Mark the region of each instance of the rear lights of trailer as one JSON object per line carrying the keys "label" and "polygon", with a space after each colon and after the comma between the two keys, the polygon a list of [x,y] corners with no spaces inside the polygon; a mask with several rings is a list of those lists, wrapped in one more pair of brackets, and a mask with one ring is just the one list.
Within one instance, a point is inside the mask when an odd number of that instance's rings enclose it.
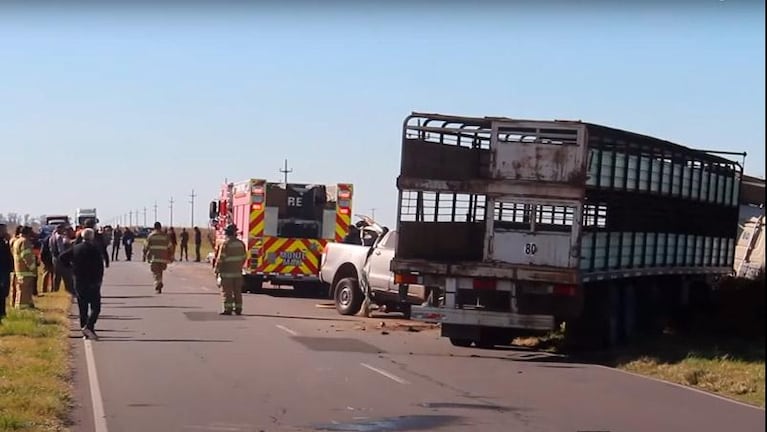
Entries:
{"label": "rear lights of trailer", "polygon": [[572,297],[576,295],[577,291],[576,289],[576,285],[570,285],[558,284],[553,286],[553,294],[560,296],[568,296]]}
{"label": "rear lights of trailer", "polygon": [[394,277],[395,284],[410,285],[414,285],[419,283],[419,279],[418,275],[412,274],[395,274]]}
{"label": "rear lights of trailer", "polygon": [[476,278],[472,280],[472,288],[476,290],[496,290],[496,279],[492,278]]}

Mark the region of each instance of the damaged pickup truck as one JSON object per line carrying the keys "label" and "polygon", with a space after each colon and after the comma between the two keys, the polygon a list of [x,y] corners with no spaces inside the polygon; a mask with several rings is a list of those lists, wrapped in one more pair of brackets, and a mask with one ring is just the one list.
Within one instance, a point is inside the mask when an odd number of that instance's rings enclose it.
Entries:
{"label": "damaged pickup truck", "polygon": [[398,238],[397,233],[379,225],[369,217],[357,215],[363,220],[358,222],[344,243],[327,243],[322,254],[320,269],[320,279],[330,287],[330,295],[338,312],[343,315],[356,315],[362,307],[366,296],[363,278],[368,281],[367,292],[370,302],[378,306],[381,312],[402,312],[406,319],[410,317],[411,305],[423,304],[424,298],[424,289],[420,286],[399,285],[390,269],[390,262],[393,258]]}

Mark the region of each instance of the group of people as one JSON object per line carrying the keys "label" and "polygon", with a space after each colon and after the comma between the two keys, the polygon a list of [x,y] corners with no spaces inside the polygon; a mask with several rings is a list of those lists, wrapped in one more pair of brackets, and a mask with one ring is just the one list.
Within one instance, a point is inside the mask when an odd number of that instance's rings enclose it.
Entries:
{"label": "group of people", "polygon": [[[0,323],[6,314],[6,298],[11,295],[11,304],[17,309],[34,308],[34,298],[37,294],[38,264],[42,264],[43,270],[42,292],[57,292],[61,286],[77,300],[80,319],[80,328],[85,338],[96,339],[95,326],[101,310],[101,290],[105,269],[110,266],[110,254],[107,249],[111,238],[113,262],[118,259],[119,244],[125,245],[126,259],[131,260],[134,235],[131,230],[118,227],[110,233],[100,232],[95,229],[95,220],[90,219],[77,232],[67,224],[58,225],[53,233],[42,241],[39,257],[35,254],[34,231],[30,226],[19,226],[14,236],[9,236],[5,225],[0,224]],[[246,245],[236,237],[236,226],[230,225],[225,229],[226,239],[217,249],[214,273],[222,292],[223,304],[222,315],[242,314],[242,268],[247,257]],[[160,222],[155,222],[153,231],[148,235],[143,252],[143,261],[148,262],[153,275],[155,292],[161,294],[163,287],[163,274],[168,264],[174,260],[176,243],[174,229],[164,230]],[[188,246],[189,235],[184,228],[181,233],[181,246],[180,259],[185,255],[188,262]],[[196,261],[200,261],[201,232],[194,226]]]}

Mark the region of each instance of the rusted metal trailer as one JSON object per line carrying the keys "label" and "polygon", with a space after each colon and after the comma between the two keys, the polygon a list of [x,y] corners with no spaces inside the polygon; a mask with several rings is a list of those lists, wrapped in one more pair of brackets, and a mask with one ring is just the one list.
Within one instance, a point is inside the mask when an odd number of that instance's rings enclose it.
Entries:
{"label": "rusted metal trailer", "polygon": [[442,334],[458,346],[504,344],[520,333],[551,331],[565,323],[567,335],[580,343],[615,344],[630,337],[639,328],[658,328],[667,318],[689,309],[711,278],[732,272],[738,217],[738,204],[742,167],[738,162],[648,136],[581,121],[545,121],[490,117],[465,117],[415,112],[406,118],[403,129],[397,228],[399,240],[391,267],[399,284],[423,284],[431,289],[429,304],[413,308],[413,318],[442,323]]}

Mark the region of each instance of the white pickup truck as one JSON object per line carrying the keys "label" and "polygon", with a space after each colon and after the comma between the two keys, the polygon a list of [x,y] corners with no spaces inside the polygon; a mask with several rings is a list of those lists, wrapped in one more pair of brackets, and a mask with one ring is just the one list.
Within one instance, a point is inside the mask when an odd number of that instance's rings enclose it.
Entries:
{"label": "white pickup truck", "polygon": [[337,311],[343,315],[353,315],[359,312],[365,298],[360,282],[363,272],[367,272],[371,301],[379,306],[380,310],[387,312],[402,312],[406,318],[410,318],[410,306],[424,303],[424,289],[419,286],[401,286],[395,282],[394,276],[390,269],[390,262],[393,257],[397,241],[397,232],[381,227],[370,219],[365,217],[366,225],[360,232],[360,244],[336,243],[327,243],[322,255],[320,270],[320,279],[329,285],[331,296],[334,300]]}

